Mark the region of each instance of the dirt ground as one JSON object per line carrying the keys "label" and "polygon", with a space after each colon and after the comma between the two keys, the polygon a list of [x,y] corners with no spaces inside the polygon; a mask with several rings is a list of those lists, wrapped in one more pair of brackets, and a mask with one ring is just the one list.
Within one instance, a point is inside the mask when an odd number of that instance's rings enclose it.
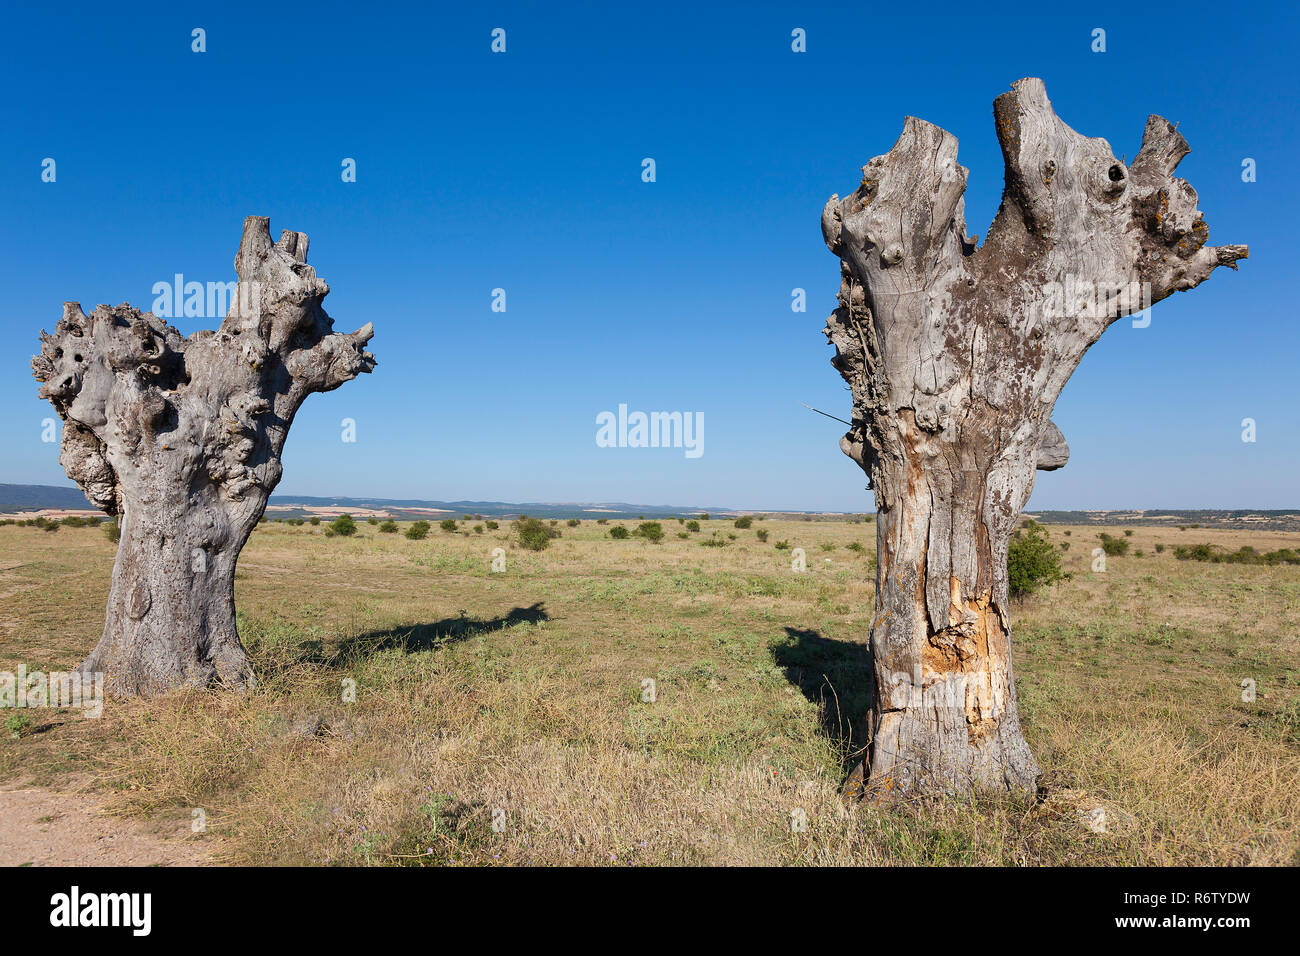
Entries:
{"label": "dirt ground", "polygon": [[211,861],[212,841],[196,838],[184,820],[150,824],[141,821],[112,816],[103,812],[101,800],[91,795],[74,792],[58,792],[42,788],[20,786],[0,789],[0,866],[199,866]]}

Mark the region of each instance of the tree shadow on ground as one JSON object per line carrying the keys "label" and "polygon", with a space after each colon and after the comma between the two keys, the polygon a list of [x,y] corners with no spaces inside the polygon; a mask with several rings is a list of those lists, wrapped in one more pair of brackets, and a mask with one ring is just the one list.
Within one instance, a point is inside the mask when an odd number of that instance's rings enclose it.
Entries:
{"label": "tree shadow on ground", "polygon": [[476,636],[506,629],[522,623],[538,623],[552,619],[540,601],[528,607],[516,607],[504,615],[488,619],[470,618],[462,611],[459,615],[428,623],[393,627],[369,632],[346,638],[327,651],[315,641],[316,664],[332,665],[361,660],[387,650],[398,650],[407,654],[426,652],[466,640]]}
{"label": "tree shadow on ground", "polygon": [[868,740],[868,714],[872,700],[873,675],[869,645],[825,638],[814,630],[785,627],[785,639],[772,642],[769,649],[776,665],[784,669],[786,678],[799,689],[807,699],[818,705],[822,731],[837,746],[845,773],[861,759]]}

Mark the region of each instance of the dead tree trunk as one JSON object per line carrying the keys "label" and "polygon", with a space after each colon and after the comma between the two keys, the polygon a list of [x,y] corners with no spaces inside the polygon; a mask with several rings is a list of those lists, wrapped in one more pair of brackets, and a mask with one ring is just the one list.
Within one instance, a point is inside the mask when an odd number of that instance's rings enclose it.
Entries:
{"label": "dead tree trunk", "polygon": [[1069,452],[1050,416],[1061,389],[1085,353],[1113,321],[1202,281],[1217,267],[1247,257],[1246,246],[1210,247],[1194,189],[1171,173],[1190,148],[1169,122],[1152,114],[1131,167],[1116,159],[1105,139],[1082,137],[1056,117],[1040,79],[1020,79],[993,104],[1005,165],[1004,199],[983,246],[965,232],[963,197],[968,171],[957,163],[957,140],[943,129],[909,116],[892,151],[867,163],[859,189],[843,200],[833,195],[822,213],[823,238],[842,262],[839,304],[825,331],[838,352],[832,362],[849,384],[853,398],[852,426],[840,446],[870,477],[879,516],[876,614],[871,633],[874,682],[870,760],[851,777],[847,789],[879,793],[966,792],[976,788],[1032,794],[1040,772],[1019,725],[1010,647],[1006,569],[1009,538],[1032,489],[1036,470],[1062,467]]}
{"label": "dead tree trunk", "polygon": [[281,476],[280,456],[294,415],[308,394],[331,390],[376,366],[374,357],[362,348],[373,335],[370,323],[353,334],[338,334],[321,304],[329,288],[306,263],[308,236],[286,230],[273,244],[267,217],[248,217],[235,261],[239,282],[228,314],[218,331],[199,331],[187,338],[160,319],[128,306],[99,306],[89,317],[70,301],[53,335],[42,332],[42,353],[31,362],[43,398],[49,399],[65,422],[60,462],[93,502],[123,523],[102,638],[79,670],[104,673],[106,692],[117,697],[152,694],[183,685],[249,686],[254,676],[236,631],[233,588],[236,560]]}

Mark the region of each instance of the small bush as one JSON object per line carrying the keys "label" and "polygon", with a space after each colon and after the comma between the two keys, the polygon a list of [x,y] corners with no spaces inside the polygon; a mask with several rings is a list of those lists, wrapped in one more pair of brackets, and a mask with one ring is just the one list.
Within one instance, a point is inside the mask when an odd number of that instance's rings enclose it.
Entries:
{"label": "small bush", "polygon": [[313,526],[317,526],[321,524],[321,520],[318,516],[314,516],[310,518],[310,524]]}
{"label": "small bush", "polygon": [[768,539],[769,535],[769,531],[761,529],[756,531],[756,536],[759,542],[765,543]]}
{"label": "small bush", "polygon": [[679,539],[689,539],[690,537],[689,532],[681,531],[676,534]]}
{"label": "small bush", "polygon": [[457,523],[455,519],[447,518],[440,521],[439,526],[443,532],[454,533],[457,529]]}
{"label": "small bush", "polygon": [[371,525],[379,525],[379,518],[372,516],[367,518],[367,523]]}
{"label": "small bush", "polygon": [[111,520],[103,525],[103,531],[105,535],[111,542],[116,543],[120,541],[121,533],[120,525],[117,520]]}
{"label": "small bush", "polygon": [[1050,543],[1046,529],[1032,519],[1014,532],[1009,543],[1008,556],[1008,583],[1010,596],[1018,601],[1046,586],[1056,583],[1066,577],[1061,565],[1061,555]]}
{"label": "small bush", "polygon": [[483,534],[485,530],[483,524],[477,524],[472,527],[475,534]]}
{"label": "small bush", "polygon": [[581,524],[580,519],[575,518],[571,518],[565,523],[569,527],[577,527]]}
{"label": "small bush", "polygon": [[1165,549],[1165,545],[1161,543],[1156,543],[1154,546],[1156,553],[1163,553]]}
{"label": "small bush", "polygon": [[18,739],[22,736],[22,732],[31,724],[31,717],[23,710],[12,710],[6,718],[6,729],[12,739]]}
{"label": "small bush", "polygon": [[429,532],[431,526],[429,522],[424,520],[420,520],[413,523],[405,532],[405,537],[412,540],[420,540],[425,538]]}
{"label": "small bush", "polygon": [[751,516],[743,516],[734,520],[734,526],[739,529],[747,529],[751,527],[753,520]]}
{"label": "small bush", "polygon": [[609,530],[610,537],[616,539],[625,539],[629,537],[630,533],[626,527],[620,525],[616,525]]}
{"label": "small bush", "polygon": [[784,551],[785,550],[789,550],[791,546],[788,540],[783,540],[775,543],[774,547],[778,550]]}
{"label": "small bush", "polygon": [[1134,534],[1132,529],[1124,529],[1124,534],[1126,537],[1130,537]]}
{"label": "small bush", "polygon": [[1129,547],[1129,542],[1112,536],[1106,533],[1102,532],[1099,536],[1104,551],[1107,556],[1121,556],[1127,554]]}
{"label": "small bush", "polygon": [[856,553],[861,554],[865,553],[865,546],[859,542],[855,541],[846,545],[846,548]]}
{"label": "small bush", "polygon": [[608,519],[604,518],[600,518],[595,522],[599,525],[608,525]]}
{"label": "small bush", "polygon": [[699,532],[701,527],[699,522],[695,520],[690,520],[685,523],[685,526],[689,532]]}
{"label": "small bush", "polygon": [[488,530],[497,530],[499,527],[499,523],[495,521],[491,520],[485,521],[485,525]]}
{"label": "small bush", "polygon": [[515,529],[521,546],[531,551],[541,551],[548,547],[551,539],[559,536],[559,532],[553,527],[536,518],[526,518],[515,523]]}
{"label": "small bush", "polygon": [[396,533],[399,529],[397,523],[391,519],[382,522],[378,527],[378,531],[381,533]]}
{"label": "small bush", "polygon": [[339,516],[330,523],[329,528],[334,534],[342,536],[350,536],[355,534],[357,530],[357,526],[353,518],[350,515],[344,514]]}
{"label": "small bush", "polygon": [[652,543],[656,544],[661,542],[664,535],[661,523],[656,521],[640,523],[632,534],[646,539]]}

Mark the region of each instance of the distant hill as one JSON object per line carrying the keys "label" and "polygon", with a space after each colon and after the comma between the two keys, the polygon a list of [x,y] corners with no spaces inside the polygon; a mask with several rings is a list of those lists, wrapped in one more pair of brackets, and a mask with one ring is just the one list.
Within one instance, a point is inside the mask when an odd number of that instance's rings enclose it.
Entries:
{"label": "distant hill", "polygon": [[77,487],[68,488],[55,486],[8,484],[0,483],[0,513],[7,513],[51,509],[70,510],[95,508]]}
{"label": "distant hill", "polygon": [[1143,509],[1138,510],[1040,511],[1027,510],[1023,515],[1046,524],[1097,525],[1146,525],[1215,529],[1238,529],[1300,531],[1300,509],[1271,510],[1233,509]]}
{"label": "distant hill", "polygon": [[[529,502],[517,503],[471,500],[446,501],[411,499],[329,497],[277,494],[270,496],[270,517],[302,517],[311,514],[307,509],[372,510],[386,511],[399,520],[437,517],[433,512],[445,512],[448,516],[477,515],[492,518],[508,518],[523,514],[546,518],[607,518],[617,520],[687,516],[706,512],[720,516],[740,514],[746,512],[725,506],[646,505],[621,502]],[[1210,528],[1300,531],[1300,508],[1279,510],[1219,509],[1073,510],[1026,511],[1024,515],[1049,524],[1098,525],[1160,525]],[[94,507],[77,488],[0,483],[0,514],[51,509],[89,509]],[[764,513],[776,516],[839,519],[860,516],[833,513],[751,509],[751,513]]]}
{"label": "distant hill", "polygon": [[[640,515],[660,517],[703,513],[725,514],[736,513],[731,509],[715,506],[641,505],[623,502],[585,503],[470,501],[441,501],[414,499],[328,497],[272,494],[269,503],[275,517],[304,516],[307,508],[348,508],[389,511],[397,518],[419,516],[421,511],[440,511],[455,515],[480,514],[489,517],[505,517],[523,514],[549,518],[634,518]],[[47,509],[94,509],[79,489],[54,486],[9,484],[0,483],[0,513],[26,512]]]}
{"label": "distant hill", "polygon": [[647,517],[683,516],[706,512],[720,515],[740,513],[732,509],[715,506],[644,505],[622,502],[529,502],[515,503],[474,500],[442,501],[433,500],[272,495],[268,504],[276,517],[300,516],[307,513],[306,508],[350,508],[385,511],[397,518],[428,517],[427,511],[445,512],[448,516],[479,515],[492,518],[511,517],[523,514],[547,518],[594,518],[629,519],[643,515]]}

